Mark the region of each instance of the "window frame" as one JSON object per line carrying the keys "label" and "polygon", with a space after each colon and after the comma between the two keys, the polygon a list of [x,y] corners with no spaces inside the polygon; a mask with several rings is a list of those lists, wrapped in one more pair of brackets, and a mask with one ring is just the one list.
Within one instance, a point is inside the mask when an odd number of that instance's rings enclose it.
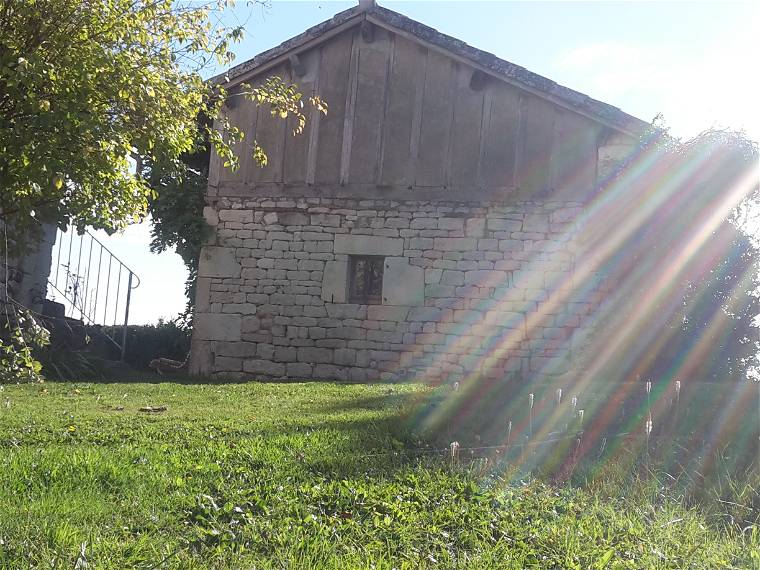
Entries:
{"label": "window frame", "polygon": [[[379,255],[349,255],[348,268],[347,299],[349,303],[369,305],[381,305],[383,301],[383,282],[385,266],[385,256]],[[357,294],[356,287],[356,278],[357,264],[362,261],[379,264],[380,270],[380,291],[376,294],[368,294],[366,290],[368,285],[365,282],[365,291]]]}

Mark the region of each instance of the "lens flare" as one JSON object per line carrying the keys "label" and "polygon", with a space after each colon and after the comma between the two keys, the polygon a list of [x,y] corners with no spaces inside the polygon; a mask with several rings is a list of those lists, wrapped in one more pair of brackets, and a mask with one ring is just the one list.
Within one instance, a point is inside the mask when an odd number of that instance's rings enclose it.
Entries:
{"label": "lens flare", "polygon": [[[623,161],[623,166],[582,197],[574,217],[564,220],[556,251],[527,246],[500,270],[487,271],[463,288],[473,294],[442,307],[433,332],[419,334],[402,365],[431,386],[443,382],[453,386],[442,398],[420,407],[411,424],[423,430],[445,430],[463,441],[477,434],[494,447],[505,446],[513,451],[501,455],[502,464],[547,467],[563,474],[579,460],[594,454],[613,463],[625,453],[635,454],[637,438],[646,434],[646,448],[667,430],[675,430],[689,442],[662,439],[656,443],[678,462],[704,468],[723,442],[731,441],[749,450],[759,422],[736,420],[740,411],[757,416],[751,405],[760,384],[734,380],[733,371],[724,370],[726,379],[719,383],[717,362],[732,350],[735,315],[741,308],[738,299],[755,287],[756,269],[745,261],[738,230],[726,221],[758,187],[758,167],[726,168],[739,163],[719,146],[707,144],[666,161],[658,143],[662,134],[656,133]],[[555,271],[548,260],[564,262],[565,271]],[[706,379],[717,383],[710,391],[700,387]],[[687,457],[677,447],[694,444]],[[589,165],[579,163],[577,177]],[[572,145],[573,138],[567,134],[563,144]],[[562,394],[573,393],[568,403]],[[477,296],[482,289],[493,294]]]}

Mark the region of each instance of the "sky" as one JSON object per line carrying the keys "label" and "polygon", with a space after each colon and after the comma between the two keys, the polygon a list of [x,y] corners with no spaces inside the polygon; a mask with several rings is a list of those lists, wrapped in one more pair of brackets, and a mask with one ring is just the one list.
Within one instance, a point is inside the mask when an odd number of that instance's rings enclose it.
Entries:
{"label": "sky", "polygon": [[[760,2],[631,2],[605,1],[585,2],[425,1],[409,2],[382,0],[378,3],[573,89],[610,104],[649,122],[660,112],[674,135],[687,138],[713,126],[743,129],[755,140],[760,140],[760,106],[756,102],[760,89],[757,35],[760,25]],[[130,322],[138,324],[176,317],[185,308],[184,283],[187,275],[180,257],[171,251],[160,255],[149,253],[149,221],[131,227],[118,236],[97,236],[142,278],[140,286],[133,292]],[[234,48],[238,64],[357,3],[350,1],[296,1],[274,0],[266,7],[240,1],[228,19],[246,23],[246,38]],[[223,70],[210,68],[209,74]]]}

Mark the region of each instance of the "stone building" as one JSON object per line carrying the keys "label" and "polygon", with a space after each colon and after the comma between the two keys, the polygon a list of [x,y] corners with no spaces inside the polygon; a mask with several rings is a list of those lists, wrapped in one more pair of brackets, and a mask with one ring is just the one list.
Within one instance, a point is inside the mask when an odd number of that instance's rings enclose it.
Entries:
{"label": "stone building", "polygon": [[232,92],[241,81],[254,85],[276,74],[306,94],[317,93],[330,107],[326,117],[314,111],[303,134],[291,137],[293,125],[271,116],[268,109],[238,100],[224,110],[246,133],[244,142],[257,141],[269,155],[266,167],[256,167],[244,143],[238,149],[242,166],[233,173],[212,156],[205,215],[215,232],[201,253],[191,363],[193,373],[228,378],[284,377],[360,380],[418,378],[434,382],[473,373],[493,377],[567,374],[584,344],[591,298],[573,292],[579,242],[577,229],[585,207],[603,180],[637,143],[647,125],[626,113],[372,3],[364,2],[228,71],[222,80]]}

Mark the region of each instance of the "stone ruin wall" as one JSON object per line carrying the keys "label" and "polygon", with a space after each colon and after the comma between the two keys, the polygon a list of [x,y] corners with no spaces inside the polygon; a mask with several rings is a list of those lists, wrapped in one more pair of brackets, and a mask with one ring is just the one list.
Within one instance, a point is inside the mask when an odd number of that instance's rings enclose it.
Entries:
{"label": "stone ruin wall", "polygon": [[[201,255],[191,365],[191,372],[221,378],[310,378],[360,381],[416,379],[434,383],[479,374],[489,378],[551,376],[570,372],[574,354],[582,348],[593,308],[587,283],[581,299],[572,284],[577,246],[575,225],[583,206],[574,202],[524,202],[520,203],[364,200],[341,198],[277,198],[223,197],[205,215],[216,231]],[[383,305],[360,305],[346,302],[348,255],[385,255]]]}
{"label": "stone ruin wall", "polygon": [[[5,304],[8,296],[18,305],[40,313],[47,292],[48,278],[50,274],[52,261],[52,252],[56,236],[56,227],[50,224],[46,224],[41,226],[24,238],[24,243],[15,243],[10,231],[5,236],[5,228],[0,222],[0,283],[0,308]],[[4,251],[7,242],[8,252]]]}

